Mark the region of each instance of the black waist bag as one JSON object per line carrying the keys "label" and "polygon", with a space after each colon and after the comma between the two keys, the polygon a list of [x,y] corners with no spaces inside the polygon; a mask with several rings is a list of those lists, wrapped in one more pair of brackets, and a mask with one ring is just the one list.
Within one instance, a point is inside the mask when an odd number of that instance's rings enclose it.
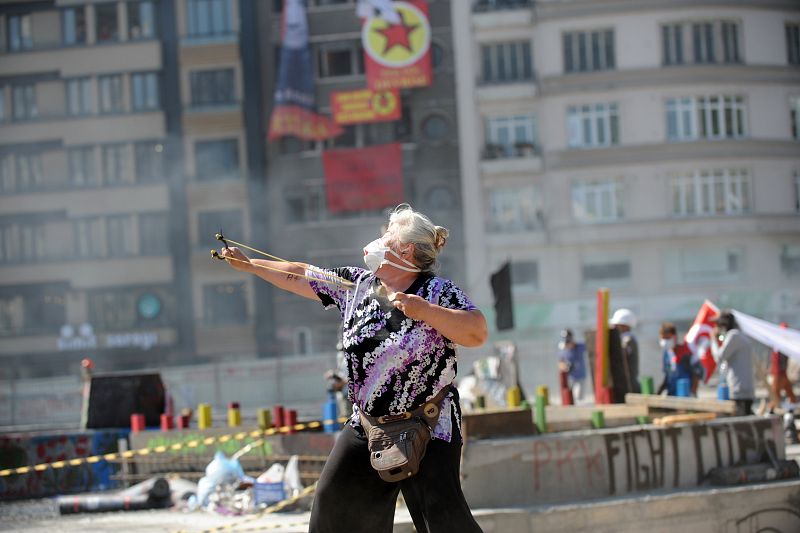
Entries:
{"label": "black waist bag", "polygon": [[361,412],[360,418],[368,439],[368,446],[370,453],[370,463],[384,481],[395,482],[411,477],[417,473],[439,416],[441,402],[450,388],[446,387],[433,398],[417,409],[398,415],[392,415],[374,418]]}

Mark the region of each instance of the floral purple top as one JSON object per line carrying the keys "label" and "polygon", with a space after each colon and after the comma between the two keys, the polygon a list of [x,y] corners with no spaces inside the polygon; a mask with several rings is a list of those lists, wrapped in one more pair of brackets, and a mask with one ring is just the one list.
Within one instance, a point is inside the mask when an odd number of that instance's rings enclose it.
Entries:
{"label": "floral purple top", "polygon": [[[343,324],[343,344],[348,372],[348,396],[355,406],[351,424],[359,425],[358,411],[363,410],[372,416],[401,413],[415,409],[454,381],[457,370],[457,346],[423,321],[412,320],[396,309],[386,297],[377,292],[380,282],[371,271],[355,267],[343,267],[330,270],[308,269],[307,275],[318,278],[331,274],[353,282],[356,286],[351,289],[311,279],[310,284],[326,309],[335,306],[339,309]],[[449,309],[472,310],[477,309],[464,292],[449,280],[422,273],[405,292],[419,296],[430,302]],[[439,420],[433,432],[433,438],[450,441],[453,434],[452,419],[460,426],[460,410],[455,386],[442,402]]]}

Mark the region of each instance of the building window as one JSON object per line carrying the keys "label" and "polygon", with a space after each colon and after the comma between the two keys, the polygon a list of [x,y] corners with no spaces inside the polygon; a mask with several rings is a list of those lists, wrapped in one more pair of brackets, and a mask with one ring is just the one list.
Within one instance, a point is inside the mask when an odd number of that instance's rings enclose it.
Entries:
{"label": "building window", "polygon": [[326,43],[319,45],[319,74],[320,78],[347,76],[355,75],[364,73],[363,50],[361,49],[360,42],[354,42]]}
{"label": "building window", "polygon": [[539,275],[538,262],[534,261],[513,261],[511,265],[511,283],[515,291],[522,290],[535,291],[539,289]]}
{"label": "building window", "polygon": [[296,223],[318,221],[323,220],[326,216],[327,205],[326,204],[326,191],[324,185],[315,180],[311,180],[307,182],[287,189],[285,195],[286,218],[288,223]]}
{"label": "building window", "polygon": [[592,105],[570,106],[567,111],[568,146],[572,148],[588,148],[615,145],[619,144],[619,126],[618,109],[616,103],[602,103]]}
{"label": "building window", "polygon": [[456,206],[455,197],[451,187],[443,186],[434,186],[425,193],[425,206],[431,211],[445,211],[454,209]]}
{"label": "building window", "polygon": [[159,108],[159,91],[158,74],[153,72],[148,73],[136,73],[131,75],[132,103],[134,111],[142,111],[155,110]]}
{"label": "building window", "polygon": [[98,3],[94,4],[95,8],[95,17],[96,39],[98,43],[118,41],[118,15],[116,2],[108,2],[106,3]]}
{"label": "building window", "polygon": [[35,119],[38,115],[38,110],[36,100],[35,87],[32,83],[25,85],[17,85],[13,86],[12,93],[13,115],[14,120],[21,121]]}
{"label": "building window", "polygon": [[16,153],[16,168],[17,190],[24,191],[39,189],[43,186],[43,170],[41,153],[36,152],[30,152],[26,153]]}
{"label": "building window", "polygon": [[695,23],[691,25],[691,31],[694,63],[712,63],[715,61],[713,25],[710,23]]}
{"label": "building window", "polygon": [[149,328],[160,327],[169,325],[174,315],[175,298],[169,291],[159,287],[145,287],[141,288],[132,288],[93,290],[88,293],[88,311],[89,321],[101,331],[122,331],[141,328]]}
{"label": "building window", "polygon": [[441,115],[433,114],[423,120],[422,125],[422,131],[426,139],[431,140],[441,140],[448,137],[450,131],[449,124],[446,118]]}
{"label": "building window", "polygon": [[679,65],[688,63],[703,64],[720,62],[725,63],[742,63],[740,29],[741,24],[737,21],[723,21],[679,22],[662,25],[662,60],[664,65]]}
{"label": "building window", "polygon": [[624,286],[629,284],[631,276],[631,268],[630,261],[618,259],[597,259],[587,260],[581,265],[582,281],[585,288],[594,288],[599,286],[614,287]]}
{"label": "building window", "polygon": [[670,24],[661,26],[662,32],[662,44],[663,64],[667,65],[684,64],[684,59],[683,30],[683,25],[679,24]]}
{"label": "building window", "polygon": [[123,257],[135,255],[137,253],[135,236],[134,219],[133,215],[116,215],[107,217],[107,246],[109,257]]}
{"label": "building window", "polygon": [[127,183],[132,183],[134,177],[130,170],[128,148],[126,145],[119,144],[115,145],[107,145],[102,147],[103,174],[105,183],[111,185]]}
{"label": "building window", "polygon": [[734,281],[740,278],[742,271],[742,262],[743,256],[742,249],[735,247],[705,247],[701,248],[687,248],[666,252],[662,258],[665,280],[669,284],[723,282]]}
{"label": "building window", "polygon": [[14,177],[11,171],[11,156],[0,154],[0,192],[12,192],[16,191],[16,184],[14,180]]}
{"label": "building window", "polygon": [[482,68],[482,78],[484,83],[498,83],[531,80],[533,76],[533,67],[530,41],[514,41],[481,46]]}
{"label": "building window", "polygon": [[571,32],[563,34],[564,69],[566,73],[597,71],[615,69],[614,31],[609,29],[584,32]]}
{"label": "building window", "polygon": [[394,140],[400,142],[411,142],[413,139],[413,127],[412,112],[410,107],[406,105],[402,105],[402,114],[401,119],[393,123],[393,128]]}
{"label": "building window", "polygon": [[74,238],[74,253],[77,258],[99,258],[103,257],[105,253],[103,223],[104,221],[102,217],[89,217],[74,220],[73,224]]}
{"label": "building window", "polygon": [[309,355],[312,353],[311,334],[311,329],[307,327],[299,327],[294,329],[293,340],[294,338],[294,353],[298,355]]}
{"label": "building window", "polygon": [[785,29],[787,49],[787,55],[789,64],[797,65],[800,64],[800,24],[787,24]]}
{"label": "building window", "polygon": [[229,35],[233,32],[232,19],[232,6],[230,0],[188,0],[188,35],[191,37],[209,37]]}
{"label": "building window", "polygon": [[164,149],[162,144],[157,142],[140,142],[135,144],[134,149],[135,164],[137,180],[142,182],[159,181],[164,180],[166,176],[165,172]]}
{"label": "building window", "polygon": [[795,97],[790,100],[790,117],[792,133],[792,138],[800,140],[800,97]]}
{"label": "building window", "polygon": [[14,52],[33,49],[31,22],[31,17],[28,13],[24,15],[12,15],[7,17],[7,22],[8,50]]}
{"label": "building window", "polygon": [[229,105],[235,103],[234,74],[234,68],[227,69],[196,71],[190,73],[191,99],[191,105],[197,107],[221,105]]}
{"label": "building window", "polygon": [[795,210],[800,213],[800,171],[796,171],[794,177],[795,199]]}
{"label": "building window", "polygon": [[208,325],[230,325],[245,324],[247,320],[247,309],[244,283],[206,284],[203,289],[204,298],[205,320]]}
{"label": "building window", "polygon": [[667,136],[668,140],[680,140],[738,138],[743,137],[747,134],[746,109],[744,98],[740,96],[714,96],[689,97],[677,99],[670,99],[666,101]]}
{"label": "building window", "polygon": [[0,122],[4,122],[7,118],[6,103],[6,94],[5,87],[0,87]]}
{"label": "building window", "polygon": [[234,139],[226,139],[228,140],[197,141],[194,146],[195,166],[195,173],[198,180],[211,180],[229,177],[239,177],[239,156],[238,141]]}
{"label": "building window", "polygon": [[67,153],[70,182],[75,186],[94,186],[99,185],[100,181],[95,169],[95,156],[93,147],[80,147],[78,148],[70,148]]}
{"label": "building window", "polygon": [[705,170],[685,173],[672,178],[673,214],[679,216],[735,215],[749,212],[750,206],[750,179],[749,172],[743,169]]}
{"label": "building window", "polygon": [[536,187],[532,185],[512,187],[498,187],[488,190],[488,207],[489,211],[487,219],[489,232],[498,233],[533,231],[541,228],[541,197]]}
{"label": "building window", "polygon": [[624,218],[624,188],[621,180],[603,180],[575,183],[572,187],[572,209],[574,218],[578,221],[588,223],[617,221]]}
{"label": "building window", "polygon": [[66,299],[63,291],[44,290],[33,294],[26,295],[24,299],[24,320],[25,324],[24,328],[26,333],[31,334],[57,331],[66,321]]}
{"label": "building window", "polygon": [[241,210],[235,209],[230,210],[220,210],[200,212],[198,215],[198,246],[206,248],[210,245],[216,245],[214,238],[215,234],[219,232],[232,235],[244,237],[243,218],[243,214]]}
{"label": "building window", "polygon": [[106,75],[98,77],[99,99],[99,109],[100,113],[118,113],[123,111],[122,75]]}
{"label": "building window", "polygon": [[67,111],[69,115],[77,116],[82,115],[87,115],[91,113],[91,82],[88,77],[71,79],[66,81]]}
{"label": "building window", "polygon": [[139,249],[141,255],[166,255],[170,252],[169,240],[170,230],[169,232],[168,218],[166,213],[143,213],[138,216],[139,228]]}
{"label": "building window", "polygon": [[800,274],[800,245],[783,245],[781,253],[781,266],[782,270],[786,275],[795,276]]}
{"label": "building window", "polygon": [[519,116],[487,118],[486,123],[486,145],[484,157],[490,159],[531,156],[535,154],[537,137],[535,118],[533,116],[519,115]]}
{"label": "building window", "polygon": [[156,13],[154,1],[145,0],[144,1],[128,2],[127,6],[129,39],[133,40],[154,38],[157,32],[156,27]]}
{"label": "building window", "polygon": [[7,263],[27,263],[42,259],[46,256],[45,227],[42,222],[20,221],[0,221],[0,261]]}
{"label": "building window", "polygon": [[86,24],[85,9],[82,7],[67,8],[62,10],[62,30],[63,44],[68,45],[76,45],[85,44],[86,40]]}

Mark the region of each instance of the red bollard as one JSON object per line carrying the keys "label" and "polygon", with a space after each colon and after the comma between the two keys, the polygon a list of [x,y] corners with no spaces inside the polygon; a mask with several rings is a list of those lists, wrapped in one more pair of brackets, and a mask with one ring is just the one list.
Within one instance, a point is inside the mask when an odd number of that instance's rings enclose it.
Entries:
{"label": "red bollard", "polygon": [[279,429],[284,425],[284,410],[283,406],[279,405],[275,405],[272,409],[272,420],[274,428]]}
{"label": "red bollard", "polygon": [[144,414],[135,413],[130,415],[131,431],[133,433],[139,432],[144,430],[146,426],[145,418]]}
{"label": "red bollard", "polygon": [[285,425],[290,427],[287,431],[287,433],[292,434],[296,432],[293,426],[297,424],[297,411],[289,409],[285,413]]}
{"label": "red bollard", "polygon": [[574,400],[571,389],[569,388],[568,373],[566,372],[560,372],[560,391],[561,395],[562,405],[574,405]]}
{"label": "red bollard", "polygon": [[173,417],[169,414],[165,413],[160,415],[160,421],[161,431],[168,431],[174,429]]}
{"label": "red bollard", "polygon": [[191,413],[183,413],[178,416],[177,425],[178,429],[189,429],[191,422]]}

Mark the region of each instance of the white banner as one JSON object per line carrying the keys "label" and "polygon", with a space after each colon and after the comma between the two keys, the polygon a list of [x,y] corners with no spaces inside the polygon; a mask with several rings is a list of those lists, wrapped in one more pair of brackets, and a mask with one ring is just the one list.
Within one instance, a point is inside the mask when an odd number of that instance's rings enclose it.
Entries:
{"label": "white banner", "polygon": [[731,312],[733,313],[741,331],[749,337],[794,359],[800,361],[800,331],[794,329],[784,328],[766,321],[735,310]]}

